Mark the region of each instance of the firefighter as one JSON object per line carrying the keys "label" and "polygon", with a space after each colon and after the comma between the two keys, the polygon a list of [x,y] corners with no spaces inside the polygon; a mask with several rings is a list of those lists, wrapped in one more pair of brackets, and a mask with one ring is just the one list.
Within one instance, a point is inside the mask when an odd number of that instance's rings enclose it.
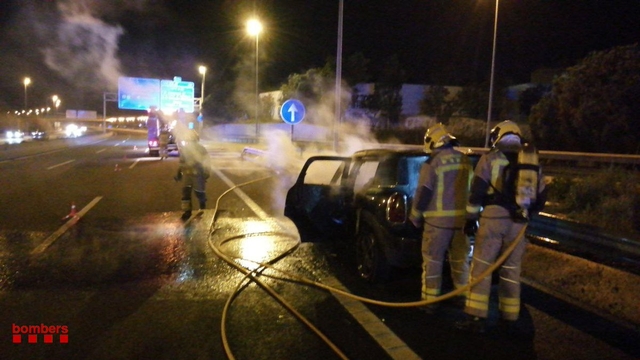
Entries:
{"label": "firefighter", "polygon": [[[425,152],[430,155],[429,160],[421,167],[418,185],[414,195],[410,217],[410,221],[418,228],[423,227],[423,234],[421,247],[423,263],[421,298],[425,300],[432,300],[441,294],[443,262],[448,251],[452,279],[455,289],[467,284],[469,267],[468,258],[470,250],[469,240],[462,231],[465,219],[465,208],[473,169],[470,159],[464,154],[453,147],[457,145],[457,139],[449,133],[443,124],[439,123],[428,129],[424,139]],[[438,305],[430,304],[421,309],[432,314]],[[463,295],[456,299],[460,307],[464,299]]]}
{"label": "firefighter", "polygon": [[177,175],[173,178],[177,181],[183,180],[181,207],[184,212],[182,216],[183,221],[191,218],[192,206],[192,193],[194,193],[198,201],[200,209],[206,209],[206,182],[210,174],[210,170],[207,150],[199,142],[198,136],[193,132],[189,132],[180,143],[180,163]]}
{"label": "firefighter", "polygon": [[[490,135],[492,147],[489,152],[483,155],[476,166],[471,187],[464,230],[467,235],[475,237],[474,252],[471,264],[470,277],[471,282],[491,266],[502,253],[515,241],[520,241],[499,269],[498,299],[499,298],[500,325],[513,329],[519,316],[520,306],[520,278],[521,262],[525,249],[525,241],[516,238],[523,228],[527,226],[528,216],[524,216],[517,203],[514,188],[518,174],[514,173],[518,168],[518,156],[524,146],[520,128],[513,122],[508,120],[500,123],[493,128]],[[485,332],[488,313],[492,276],[490,275],[469,290],[464,310],[468,317],[454,325],[459,329],[479,333]],[[528,214],[534,214],[543,209],[546,193],[542,175],[537,166],[534,198],[528,209]],[[525,168],[530,172],[531,166]]]}
{"label": "firefighter", "polygon": [[168,128],[165,126],[163,126],[160,131],[159,138],[160,156],[161,160],[168,157],[168,146],[170,138],[170,134]]}

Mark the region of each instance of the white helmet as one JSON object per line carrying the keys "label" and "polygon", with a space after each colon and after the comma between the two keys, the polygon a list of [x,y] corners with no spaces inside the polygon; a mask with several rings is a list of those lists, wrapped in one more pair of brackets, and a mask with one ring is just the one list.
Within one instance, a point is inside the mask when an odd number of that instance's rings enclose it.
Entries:
{"label": "white helmet", "polygon": [[522,138],[520,129],[517,124],[509,120],[505,120],[496,125],[491,131],[490,136],[491,146],[495,147],[497,143],[502,142],[516,142],[519,144]]}
{"label": "white helmet", "polygon": [[425,134],[424,141],[424,151],[429,154],[432,150],[443,146],[457,139],[454,136],[450,134],[442,123],[438,123],[427,130]]}

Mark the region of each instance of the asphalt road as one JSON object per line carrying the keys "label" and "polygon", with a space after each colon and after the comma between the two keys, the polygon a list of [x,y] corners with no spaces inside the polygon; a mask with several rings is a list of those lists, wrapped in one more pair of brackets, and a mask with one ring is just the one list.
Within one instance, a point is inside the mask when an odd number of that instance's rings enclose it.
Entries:
{"label": "asphalt road", "polygon": [[[204,142],[213,161],[214,172],[207,183],[208,209],[185,225],[180,219],[180,184],[172,180],[178,165],[175,155],[163,161],[145,156],[143,137],[118,136],[77,141],[56,140],[39,145],[40,151],[7,147],[0,155],[0,200],[0,359],[221,359],[233,356],[238,359],[383,359],[440,358],[466,359],[640,359],[639,333],[525,285],[520,333],[510,333],[496,329],[482,336],[455,332],[451,323],[462,316],[458,309],[443,305],[439,314],[430,317],[414,307],[371,306],[291,279],[293,275],[330,285],[368,298],[397,303],[419,299],[419,273],[415,270],[399,271],[389,285],[367,286],[355,277],[350,260],[329,243],[301,243],[294,225],[282,215],[285,194],[295,175],[294,153],[278,153],[274,162],[242,161],[240,144]],[[225,259],[255,271],[262,283],[251,282]],[[72,202],[82,218],[67,227]],[[498,310],[493,307],[490,320],[495,323]],[[277,270],[259,268],[269,261]],[[268,295],[267,290],[278,294],[278,299]]]}

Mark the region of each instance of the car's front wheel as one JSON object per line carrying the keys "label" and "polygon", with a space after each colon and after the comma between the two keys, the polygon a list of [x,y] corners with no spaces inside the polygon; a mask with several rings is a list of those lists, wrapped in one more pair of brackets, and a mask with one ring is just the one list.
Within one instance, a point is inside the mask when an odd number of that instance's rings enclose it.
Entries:
{"label": "car's front wheel", "polygon": [[356,238],[356,262],[358,273],[361,277],[371,283],[380,283],[388,280],[390,272],[390,266],[382,249],[380,243],[371,227],[363,224]]}

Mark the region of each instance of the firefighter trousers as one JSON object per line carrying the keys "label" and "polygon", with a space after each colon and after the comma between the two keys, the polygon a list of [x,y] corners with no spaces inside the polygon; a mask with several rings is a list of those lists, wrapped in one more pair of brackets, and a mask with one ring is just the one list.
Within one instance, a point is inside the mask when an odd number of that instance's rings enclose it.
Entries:
{"label": "firefighter trousers", "polygon": [[469,272],[469,263],[468,258],[470,250],[470,245],[469,240],[465,235],[461,229],[444,228],[435,226],[425,223],[423,232],[422,249],[423,268],[422,275],[422,300],[431,300],[441,294],[443,265],[447,251],[451,270],[452,283],[455,288],[461,287],[467,284]]}
{"label": "firefighter trousers", "polygon": [[200,173],[193,174],[188,172],[185,173],[183,180],[184,182],[182,190],[181,207],[183,211],[192,211],[192,193],[194,193],[198,201],[200,210],[206,208],[206,178]]}
{"label": "firefighter trousers", "polygon": [[[494,218],[486,217],[480,218],[478,231],[475,238],[474,251],[472,260],[470,281],[473,281],[488,268],[495,263],[496,259],[515,241],[517,236],[526,223],[516,223],[508,216]],[[527,243],[522,239],[499,269],[499,279],[498,288],[499,308],[501,319],[515,321],[519,318],[521,286],[520,282],[521,262]],[[488,275],[479,283],[469,290],[464,311],[468,314],[483,318],[488,318],[489,300],[492,276]]]}

